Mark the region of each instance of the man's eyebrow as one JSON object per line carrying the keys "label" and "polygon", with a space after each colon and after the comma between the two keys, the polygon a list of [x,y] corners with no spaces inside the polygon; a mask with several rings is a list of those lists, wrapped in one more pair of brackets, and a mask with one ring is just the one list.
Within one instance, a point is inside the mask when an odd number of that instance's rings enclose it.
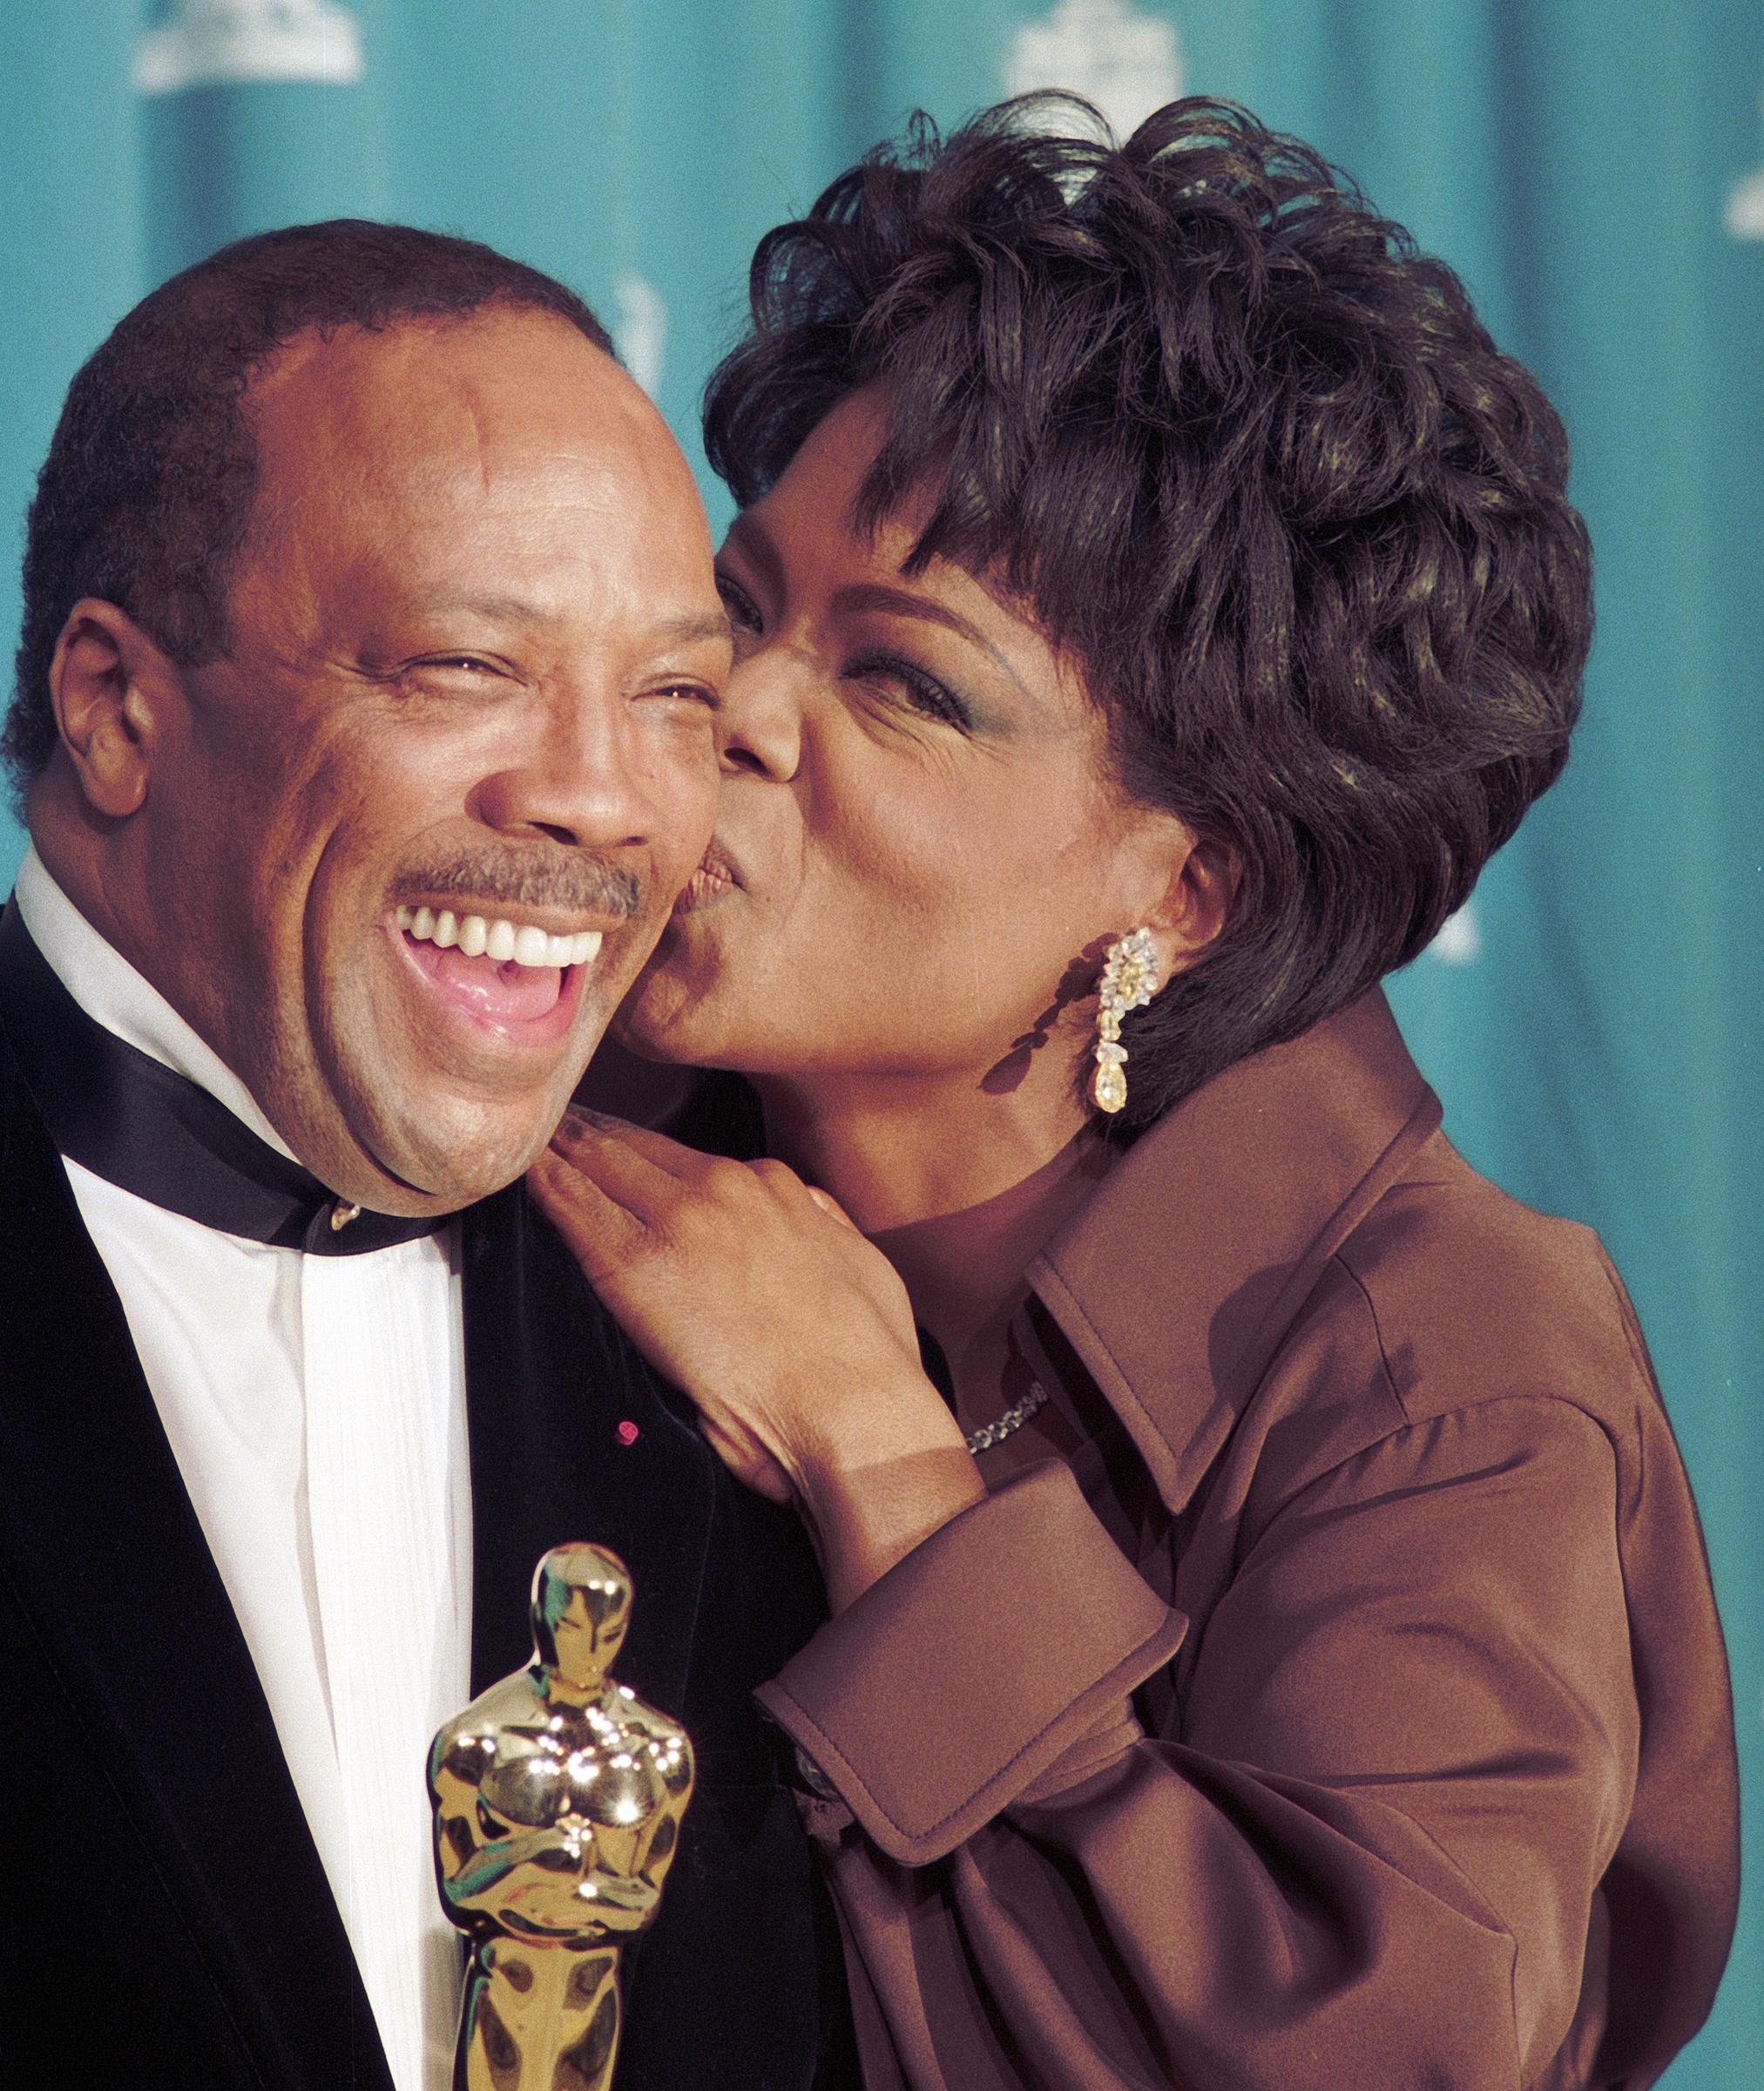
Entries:
{"label": "man's eyebrow", "polygon": [[[470,614],[483,618],[486,621],[516,626],[544,624],[555,614],[543,605],[519,597],[463,595],[437,592],[419,598],[414,607],[423,614]],[[683,645],[711,640],[727,642],[732,635],[727,612],[720,608],[661,618],[645,630],[645,638],[659,646]]]}
{"label": "man's eyebrow", "polygon": [[659,620],[652,629],[654,638],[666,644],[687,644],[712,640],[729,642],[733,636],[727,612],[720,610],[699,614],[685,614]]}
{"label": "man's eyebrow", "polygon": [[463,613],[481,616],[488,621],[522,626],[541,621],[545,613],[540,606],[528,599],[512,596],[482,596],[444,591],[434,591],[413,598],[411,607],[420,614],[443,614]]}
{"label": "man's eyebrow", "polygon": [[842,614],[857,614],[868,612],[918,619],[947,629],[983,650],[1020,688],[1024,687],[1016,669],[992,641],[955,610],[930,598],[882,583],[854,583],[837,591],[832,599],[832,609]]}

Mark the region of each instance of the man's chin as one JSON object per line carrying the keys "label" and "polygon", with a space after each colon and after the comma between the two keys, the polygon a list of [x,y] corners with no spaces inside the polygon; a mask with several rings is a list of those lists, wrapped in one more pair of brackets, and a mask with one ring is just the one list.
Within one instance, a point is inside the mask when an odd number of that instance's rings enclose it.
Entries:
{"label": "man's chin", "polygon": [[548,1050],[461,1056],[448,1035],[424,1041],[404,1028],[381,1033],[377,1050],[362,1050],[375,1040],[366,1024],[336,1038],[330,1053],[321,1052],[313,1070],[319,1079],[306,1088],[308,1140],[286,1134],[295,1152],[337,1194],[371,1210],[420,1218],[455,1211],[490,1195],[518,1179],[544,1150],[603,1031],[606,1012],[585,1003],[570,1035],[552,1042]]}
{"label": "man's chin", "polygon": [[352,1123],[335,1149],[333,1167],[308,1163],[337,1194],[377,1212],[422,1218],[455,1212],[500,1190],[520,1177],[544,1149],[570,1094],[571,1085],[560,1085],[555,1105],[551,1097],[528,1100],[522,1109],[449,1108],[440,1103],[426,1112],[408,1109],[395,1117],[382,1113]]}
{"label": "man's chin", "polygon": [[496,1193],[521,1177],[546,1147],[556,1122],[554,1115],[540,1126],[531,1126],[519,1136],[470,1136],[451,1144],[426,1140],[419,1145],[407,1144],[399,1159],[385,1198],[399,1198],[401,1203],[382,1202],[378,1209],[416,1215],[456,1211]]}

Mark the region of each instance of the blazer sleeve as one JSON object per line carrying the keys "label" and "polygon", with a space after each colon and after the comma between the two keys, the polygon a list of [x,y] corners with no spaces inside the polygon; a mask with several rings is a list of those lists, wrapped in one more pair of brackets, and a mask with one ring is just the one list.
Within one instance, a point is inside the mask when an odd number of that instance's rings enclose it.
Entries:
{"label": "blazer sleeve", "polygon": [[810,1810],[873,2006],[915,2091],[1029,2081],[1062,2088],[1450,2083],[1458,2091],[1510,2091],[1533,2081],[1575,2019],[1594,1890],[1622,1831],[1635,1781],[1638,1722],[1617,1532],[1616,1457],[1601,1424],[1565,1400],[1495,1399],[1401,1427],[1299,1487],[1254,1531],[1195,1649],[1167,1733],[1147,1733],[1130,1699],[1189,1632],[1114,1546],[1063,1465],[1031,1467],[927,1540],[811,1642],[760,1695],[819,1773],[828,1799]]}

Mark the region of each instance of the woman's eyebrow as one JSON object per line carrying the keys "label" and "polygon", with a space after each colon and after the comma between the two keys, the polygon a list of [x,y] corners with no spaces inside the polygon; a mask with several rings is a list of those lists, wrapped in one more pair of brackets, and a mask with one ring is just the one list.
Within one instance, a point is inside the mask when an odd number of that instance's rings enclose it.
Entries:
{"label": "woman's eyebrow", "polygon": [[764,524],[750,513],[743,511],[733,518],[727,533],[725,542],[733,542],[756,569],[775,600],[781,600],[786,592],[782,558]]}
{"label": "woman's eyebrow", "polygon": [[1025,687],[1010,662],[990,640],[959,612],[933,599],[881,583],[854,583],[838,590],[832,598],[832,608],[838,613],[858,614],[869,612],[919,619],[946,628],[983,650],[1022,690]]}

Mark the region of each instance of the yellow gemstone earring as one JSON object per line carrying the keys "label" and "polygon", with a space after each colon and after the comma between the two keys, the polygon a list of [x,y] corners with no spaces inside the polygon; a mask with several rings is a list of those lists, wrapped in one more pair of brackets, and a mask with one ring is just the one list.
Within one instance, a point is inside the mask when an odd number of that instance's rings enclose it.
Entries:
{"label": "yellow gemstone earring", "polygon": [[1159,958],[1148,928],[1141,926],[1119,938],[1108,948],[1100,983],[1092,1096],[1099,1110],[1112,1114],[1121,1110],[1128,1095],[1124,1067],[1128,1054],[1120,1042],[1121,1018],[1126,1012],[1148,1005],[1162,982]]}

